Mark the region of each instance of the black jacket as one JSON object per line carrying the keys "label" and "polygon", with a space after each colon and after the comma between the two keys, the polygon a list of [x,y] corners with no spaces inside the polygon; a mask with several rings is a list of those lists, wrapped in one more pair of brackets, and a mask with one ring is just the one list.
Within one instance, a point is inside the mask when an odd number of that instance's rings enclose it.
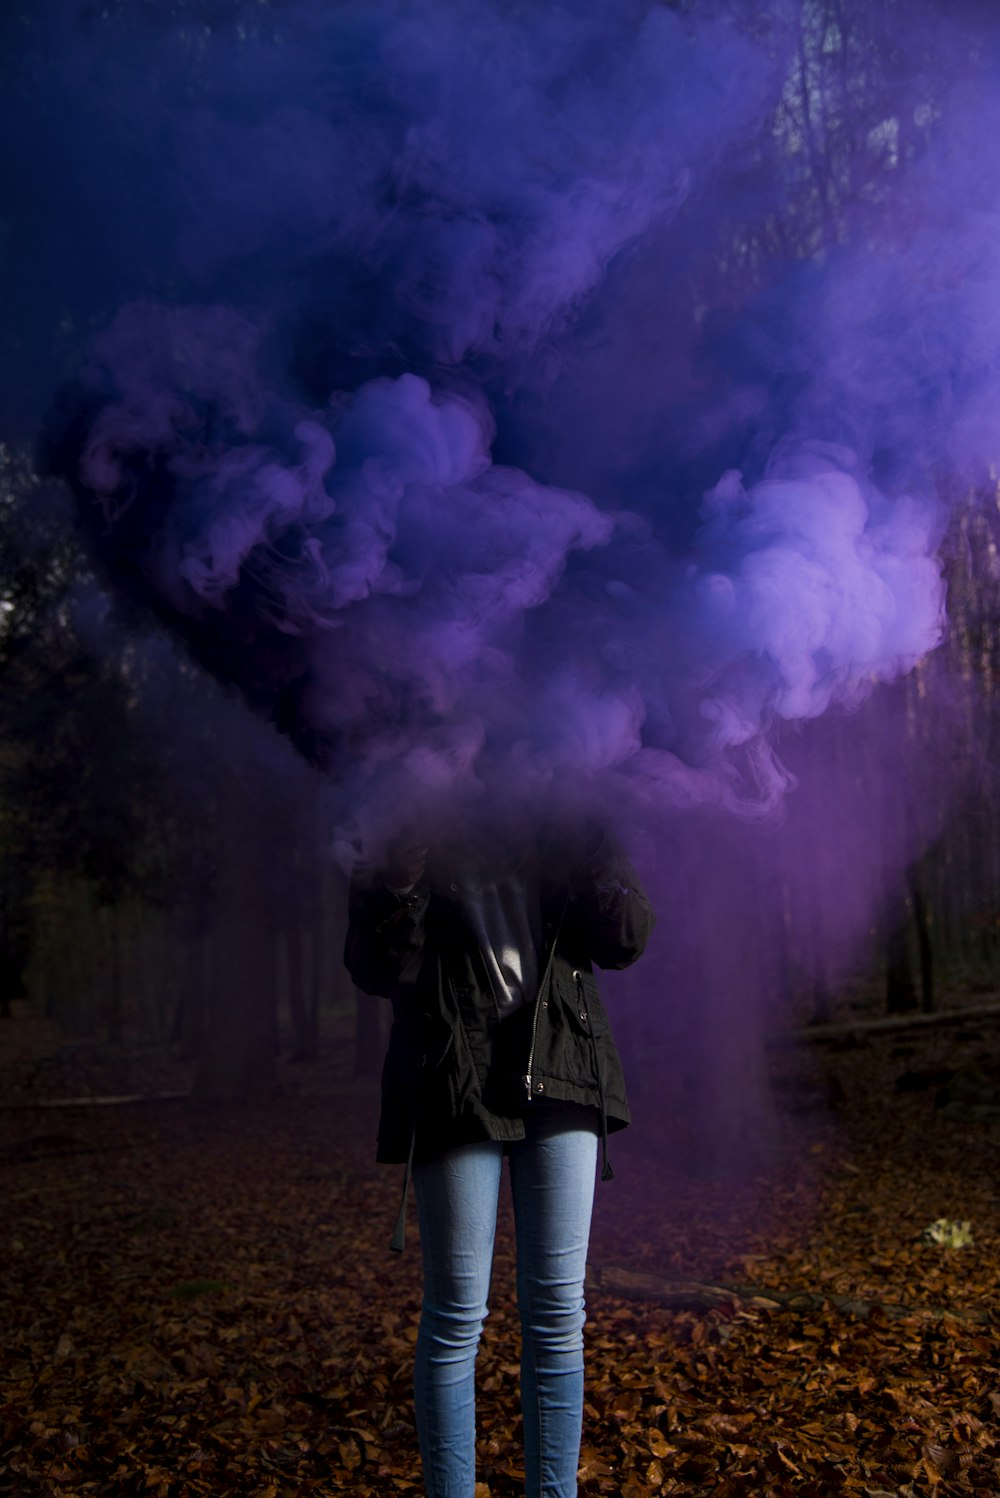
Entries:
{"label": "black jacket", "polygon": [[391,999],[394,1018],[383,1074],[377,1157],[382,1162],[404,1162],[454,1144],[486,1138],[510,1142],[524,1137],[524,1113],[536,1099],[564,1100],[596,1108],[605,1135],[628,1124],[629,1112],[621,1066],[592,967],[623,968],[641,956],[654,923],[653,912],[630,866],[608,839],[601,839],[595,849],[574,855],[549,848],[539,854],[545,935],[538,1000],[500,1021],[477,942],[462,915],[455,886],[433,871],[403,897],[392,891],[375,872],[354,878],[344,962],[359,989]]}

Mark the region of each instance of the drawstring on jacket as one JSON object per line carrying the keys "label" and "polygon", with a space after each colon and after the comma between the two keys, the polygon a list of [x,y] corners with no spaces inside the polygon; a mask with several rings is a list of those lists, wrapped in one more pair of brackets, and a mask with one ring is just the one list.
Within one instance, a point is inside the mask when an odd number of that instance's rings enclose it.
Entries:
{"label": "drawstring on jacket", "polygon": [[411,1128],[410,1142],[404,1175],[403,1185],[399,1209],[393,1235],[390,1244],[390,1249],[395,1252],[402,1253],[405,1247],[405,1230],[408,1196],[413,1170],[413,1162],[416,1130],[415,1125]]}

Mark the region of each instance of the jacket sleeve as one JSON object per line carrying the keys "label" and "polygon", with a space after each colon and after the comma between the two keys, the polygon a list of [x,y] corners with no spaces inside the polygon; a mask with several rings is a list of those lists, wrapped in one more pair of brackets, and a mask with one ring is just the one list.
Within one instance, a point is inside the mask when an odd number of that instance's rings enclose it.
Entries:
{"label": "jacket sleeve", "polygon": [[587,841],[576,854],[570,865],[570,900],[567,915],[577,935],[577,940],[592,962],[605,969],[620,969],[629,966],[642,955],[655,923],[655,914],[634,870],[625,855],[610,836],[595,828]]}
{"label": "jacket sleeve", "polygon": [[426,914],[429,901],[429,888],[425,877],[404,893],[388,887],[377,873],[367,872],[352,879],[349,900],[349,918],[344,957],[345,965],[356,986],[367,993],[396,999],[417,976],[424,950]]}

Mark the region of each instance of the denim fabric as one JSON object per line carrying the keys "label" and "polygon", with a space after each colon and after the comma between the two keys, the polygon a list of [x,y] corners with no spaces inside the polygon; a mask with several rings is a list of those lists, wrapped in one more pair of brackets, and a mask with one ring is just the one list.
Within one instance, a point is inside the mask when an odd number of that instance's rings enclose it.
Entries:
{"label": "denim fabric", "polygon": [[[583,1398],[584,1279],[593,1199],[597,1142],[594,1110],[563,1104],[528,1108],[528,1138],[507,1145],[516,1224],[518,1297],[522,1336],[521,1385],[528,1498],[571,1498],[576,1495]],[[414,1167],[424,1271],[424,1297],[417,1344],[414,1382],[418,1432],[428,1498],[473,1498],[475,1483],[475,1358],[487,1308],[504,1146],[491,1140],[459,1146]]]}

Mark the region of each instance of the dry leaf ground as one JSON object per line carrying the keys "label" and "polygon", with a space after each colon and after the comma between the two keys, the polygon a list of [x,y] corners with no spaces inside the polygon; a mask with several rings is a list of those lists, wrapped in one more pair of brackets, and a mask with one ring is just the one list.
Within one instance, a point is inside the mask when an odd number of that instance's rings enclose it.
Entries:
{"label": "dry leaf ground", "polygon": [[[245,1114],[198,1114],[186,1103],[0,1115],[2,1419],[0,1491],[13,1495],[146,1494],[159,1498],[205,1495],[420,1494],[409,1382],[420,1287],[416,1231],[402,1259],[387,1251],[401,1174],[373,1166],[374,1088],[346,1081],[337,1056],[307,1073],[300,1094]],[[685,1120],[660,1115],[661,1091],[647,1087],[636,1128],[613,1141],[616,1181],[599,1187],[592,1260],[664,1278],[756,1287],[757,1292],[706,1311],[670,1309],[596,1289],[589,1295],[588,1381],[581,1494],[712,1494],[722,1498],[848,1495],[1000,1493],[1000,1188],[996,1170],[1000,1129],[992,1117],[946,1117],[929,1091],[895,1093],[894,1076],[985,1042],[936,1038],[905,1048],[883,1039],[827,1060],[797,1052],[778,1057],[778,1088],[802,1109],[837,1086],[838,1113],[798,1111],[783,1128],[783,1156],[771,1169],[704,1180],[685,1167]],[[521,1488],[511,1222],[503,1207],[491,1314],[480,1353],[481,1498],[512,1498]],[[921,1246],[920,1229],[941,1215],[971,1220],[975,1244],[957,1251]],[[768,1304],[768,1288],[866,1300],[866,1319],[822,1301],[804,1313]],[[907,1308],[892,1317],[871,1302]]]}

